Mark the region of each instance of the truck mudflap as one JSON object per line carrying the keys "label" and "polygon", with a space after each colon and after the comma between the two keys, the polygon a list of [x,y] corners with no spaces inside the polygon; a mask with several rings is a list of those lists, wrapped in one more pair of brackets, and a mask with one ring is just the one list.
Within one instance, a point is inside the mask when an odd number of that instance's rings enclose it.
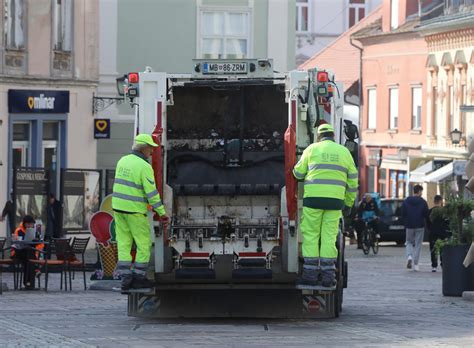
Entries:
{"label": "truck mudflap", "polygon": [[337,297],[338,291],[300,290],[293,287],[278,289],[257,289],[253,288],[241,289],[188,289],[180,288],[156,290],[155,294],[132,293],[128,294],[128,316],[148,318],[242,318],[310,318],[315,319],[334,318],[339,316],[339,301]]}

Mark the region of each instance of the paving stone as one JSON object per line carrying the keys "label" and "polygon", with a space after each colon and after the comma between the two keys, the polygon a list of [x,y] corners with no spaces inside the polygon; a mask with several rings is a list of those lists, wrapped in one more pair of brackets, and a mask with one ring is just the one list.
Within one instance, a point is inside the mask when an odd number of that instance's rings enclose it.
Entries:
{"label": "paving stone", "polygon": [[[430,347],[474,347],[474,332],[472,324],[474,317],[474,302],[458,297],[442,297],[441,272],[432,273],[429,260],[429,251],[426,244],[423,249],[420,272],[406,271],[403,247],[382,246],[378,255],[367,257],[353,246],[347,246],[347,258],[349,262],[349,287],[344,294],[343,311],[340,318],[329,320],[270,320],[236,319],[222,320],[213,319],[201,320],[147,320],[129,317],[126,312],[127,304],[126,296],[110,291],[83,291],[82,277],[77,274],[73,284],[73,291],[59,291],[59,275],[52,275],[48,293],[41,291],[9,291],[0,296],[0,347],[56,346],[86,347],[90,346],[109,347],[283,347],[389,347],[393,346]],[[12,275],[5,272],[3,279],[12,290]]]}

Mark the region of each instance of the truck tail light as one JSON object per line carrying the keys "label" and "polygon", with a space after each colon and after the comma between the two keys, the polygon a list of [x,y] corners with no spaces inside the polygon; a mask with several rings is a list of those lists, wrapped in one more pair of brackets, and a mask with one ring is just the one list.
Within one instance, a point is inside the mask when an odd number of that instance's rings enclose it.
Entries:
{"label": "truck tail light", "polygon": [[139,74],[135,72],[133,72],[128,74],[128,82],[131,83],[138,83],[139,81]]}
{"label": "truck tail light", "polygon": [[328,77],[328,73],[324,71],[319,71],[317,74],[317,81],[321,83],[325,83],[328,82],[329,78]]}

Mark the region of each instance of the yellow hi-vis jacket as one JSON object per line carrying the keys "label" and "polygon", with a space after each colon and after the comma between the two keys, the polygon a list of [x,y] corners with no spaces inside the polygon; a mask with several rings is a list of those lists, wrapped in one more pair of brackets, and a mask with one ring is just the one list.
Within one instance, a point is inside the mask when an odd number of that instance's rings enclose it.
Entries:
{"label": "yellow hi-vis jacket", "polygon": [[350,207],[354,204],[358,186],[358,173],[351,155],[348,149],[341,145],[336,143],[331,139],[323,139],[322,141],[312,144],[305,149],[300,159],[293,169],[293,175],[299,180],[304,180],[304,194],[303,205],[307,207],[318,209],[336,210],[341,209],[345,206]]}
{"label": "yellow hi-vis jacket", "polygon": [[113,188],[112,207],[116,211],[132,213],[147,213],[147,203],[161,216],[166,215],[164,207],[159,194],[156,188],[154,177],[154,173],[152,167],[141,153],[137,152],[122,157],[117,163]]}

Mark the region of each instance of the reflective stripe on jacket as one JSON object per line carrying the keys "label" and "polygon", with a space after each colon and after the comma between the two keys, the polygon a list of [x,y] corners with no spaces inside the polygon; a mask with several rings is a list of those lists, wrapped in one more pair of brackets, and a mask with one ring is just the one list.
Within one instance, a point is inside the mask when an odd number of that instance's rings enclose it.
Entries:
{"label": "reflective stripe on jacket", "polygon": [[135,152],[125,156],[120,159],[116,166],[115,179],[113,189],[112,206],[114,210],[133,213],[147,213],[147,204],[161,216],[166,215],[164,207],[154,181],[154,173],[152,167],[140,153]]}
{"label": "reflective stripe on jacket", "polygon": [[305,149],[300,159],[293,169],[293,175],[299,180],[304,180],[304,198],[327,198],[341,200],[345,206],[351,207],[354,203],[358,186],[358,173],[351,155],[348,149],[343,146],[338,144],[331,140],[324,140],[320,142],[312,144]]}

